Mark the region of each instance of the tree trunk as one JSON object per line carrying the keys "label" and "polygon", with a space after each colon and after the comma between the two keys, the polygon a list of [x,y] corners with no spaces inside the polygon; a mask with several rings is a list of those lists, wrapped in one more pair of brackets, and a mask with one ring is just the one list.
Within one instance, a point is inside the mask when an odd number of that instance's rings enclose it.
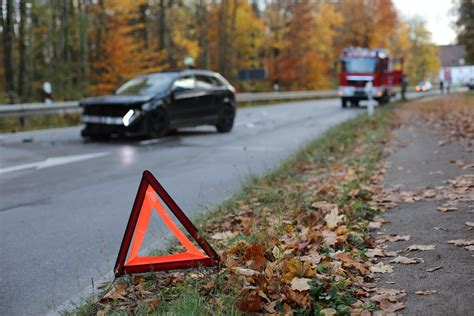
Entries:
{"label": "tree trunk", "polygon": [[227,38],[228,34],[227,25],[227,20],[228,0],[222,0],[220,8],[219,17],[219,27],[222,29],[219,33],[218,53],[219,67],[219,71],[225,76],[227,76],[226,69],[227,45]]}
{"label": "tree trunk", "polygon": [[159,26],[158,34],[159,42],[159,49],[162,50],[166,48],[165,43],[165,35],[166,29],[165,31],[166,25],[165,0],[160,0],[159,5],[159,16],[158,20]]}
{"label": "tree trunk", "polygon": [[26,57],[25,31],[26,13],[26,0],[20,0],[19,7],[20,14],[19,35],[19,65],[17,91],[21,101],[25,100],[24,93],[24,81],[25,77]]}
{"label": "tree trunk", "polygon": [[201,68],[205,69],[209,69],[209,50],[208,43],[207,20],[207,0],[199,0],[198,5],[196,9],[197,19],[197,24],[199,28],[199,41],[201,50],[200,63],[199,63]]}
{"label": "tree trunk", "polygon": [[14,82],[13,59],[12,55],[13,29],[13,21],[14,23],[13,14],[13,0],[6,0],[5,10],[6,8],[5,17],[3,23],[3,31],[4,63],[5,85],[7,94],[9,95],[9,102],[14,104],[14,99],[15,87]]}

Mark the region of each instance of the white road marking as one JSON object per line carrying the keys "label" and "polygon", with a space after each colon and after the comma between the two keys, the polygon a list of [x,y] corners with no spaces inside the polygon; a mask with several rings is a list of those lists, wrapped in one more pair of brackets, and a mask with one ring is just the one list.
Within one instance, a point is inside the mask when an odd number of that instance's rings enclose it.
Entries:
{"label": "white road marking", "polygon": [[80,155],[65,156],[59,157],[52,157],[45,160],[33,163],[24,164],[0,169],[0,174],[3,174],[18,171],[34,168],[38,170],[58,166],[71,163],[83,161],[91,159],[98,158],[109,155],[109,152],[99,152],[101,153],[96,153]]}

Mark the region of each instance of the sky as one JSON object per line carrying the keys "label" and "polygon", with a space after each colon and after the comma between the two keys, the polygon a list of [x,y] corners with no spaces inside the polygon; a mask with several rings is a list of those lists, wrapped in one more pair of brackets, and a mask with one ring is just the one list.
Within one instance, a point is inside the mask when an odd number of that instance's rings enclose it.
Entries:
{"label": "sky", "polygon": [[421,16],[427,23],[427,27],[432,34],[432,39],[435,44],[440,45],[446,45],[455,43],[456,33],[451,25],[455,20],[456,18],[452,12],[450,12],[453,6],[452,0],[392,0],[395,6],[403,17]]}

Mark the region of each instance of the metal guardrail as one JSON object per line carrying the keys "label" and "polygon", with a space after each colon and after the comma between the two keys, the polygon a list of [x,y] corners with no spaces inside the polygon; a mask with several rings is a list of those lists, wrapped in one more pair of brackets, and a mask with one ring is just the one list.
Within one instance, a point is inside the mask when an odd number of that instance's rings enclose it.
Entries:
{"label": "metal guardrail", "polygon": [[[79,106],[79,101],[69,101],[67,102],[57,102],[49,104],[41,103],[18,104],[6,105],[0,105],[0,117],[25,117],[37,115],[46,115],[66,113],[74,113],[81,112],[81,108]],[[328,97],[337,97],[337,90],[325,90],[323,91],[302,91],[280,92],[241,93],[237,94],[236,98],[238,102],[271,101],[276,100],[305,99]]]}
{"label": "metal guardrail", "polygon": [[[65,102],[57,102],[49,104],[41,103],[16,104],[10,105],[0,105],[0,117],[16,117],[20,118],[37,115],[46,115],[68,113],[76,113],[81,112],[81,108],[78,106],[80,101],[69,101]],[[236,99],[238,102],[273,101],[278,100],[306,99],[319,98],[327,98],[338,97],[337,90],[319,90],[315,91],[295,91],[273,92],[243,93],[237,93]],[[414,87],[408,87],[407,92],[415,91]]]}

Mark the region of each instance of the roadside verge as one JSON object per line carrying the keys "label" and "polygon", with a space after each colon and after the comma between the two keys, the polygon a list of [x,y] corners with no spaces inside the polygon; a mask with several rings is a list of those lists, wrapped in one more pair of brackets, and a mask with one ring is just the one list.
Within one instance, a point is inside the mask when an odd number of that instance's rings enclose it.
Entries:
{"label": "roadside verge", "polygon": [[284,313],[333,313],[346,314],[379,309],[368,298],[376,272],[367,255],[373,245],[368,228],[376,224],[381,207],[372,202],[371,197],[379,188],[381,160],[395,120],[392,105],[380,109],[372,119],[362,115],[330,130],[322,137],[305,147],[278,168],[261,179],[253,179],[238,193],[200,221],[200,228],[221,254],[224,263],[220,271],[205,270],[154,274],[119,280],[99,303],[83,305],[76,314],[101,314],[123,311],[129,313],[162,313],[175,315],[237,314],[249,312]]}

